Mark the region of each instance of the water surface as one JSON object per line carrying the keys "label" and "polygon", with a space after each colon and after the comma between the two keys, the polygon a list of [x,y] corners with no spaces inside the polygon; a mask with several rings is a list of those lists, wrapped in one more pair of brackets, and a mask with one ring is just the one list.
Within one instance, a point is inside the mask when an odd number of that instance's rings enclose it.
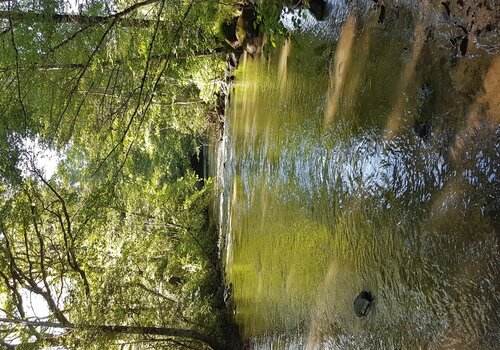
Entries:
{"label": "water surface", "polygon": [[[228,282],[233,282],[235,317],[252,349],[335,349],[358,348],[381,349],[423,348],[442,349],[494,349],[500,342],[500,256],[499,252],[500,58],[496,50],[473,46],[464,56],[452,43],[453,31],[426,2],[389,10],[382,24],[379,7],[343,8],[326,24],[296,37],[268,57],[242,58],[232,93],[220,161],[222,227],[227,237],[226,266]],[[354,297],[365,288],[373,293],[376,301],[367,317],[358,319],[353,310]]]}

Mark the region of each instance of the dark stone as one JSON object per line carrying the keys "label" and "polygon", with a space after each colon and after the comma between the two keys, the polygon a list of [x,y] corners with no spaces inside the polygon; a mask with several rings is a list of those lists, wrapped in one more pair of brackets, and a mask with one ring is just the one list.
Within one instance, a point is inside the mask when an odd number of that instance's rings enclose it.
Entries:
{"label": "dark stone", "polygon": [[309,10],[310,12],[316,20],[321,21],[322,21],[326,19],[329,13],[328,9],[327,2],[323,0],[310,0],[309,3]]}
{"label": "dark stone", "polygon": [[237,41],[236,32],[238,17],[234,17],[234,18],[228,21],[222,23],[221,28],[221,30],[225,38],[231,42],[233,42]]}
{"label": "dark stone", "polygon": [[459,49],[462,56],[465,56],[467,52],[468,39],[467,36],[465,36],[460,43]]}
{"label": "dark stone", "polygon": [[190,167],[196,174],[203,183],[206,176],[205,160],[204,153],[204,147],[200,145],[199,152],[197,153],[193,153],[190,158]]}
{"label": "dark stone", "polygon": [[354,302],[354,309],[356,316],[361,317],[363,317],[367,315],[372,304],[374,299],[372,295],[369,291],[364,290],[357,296]]}
{"label": "dark stone", "polygon": [[238,19],[236,32],[237,42],[237,47],[249,53],[252,57],[259,49],[260,37],[259,28],[256,24],[257,18],[257,13],[255,7],[250,6],[242,8],[241,14]]}
{"label": "dark stone", "polygon": [[[232,283],[229,283],[229,284],[226,288],[224,292],[224,297],[223,295],[224,303],[228,304],[230,300],[232,297],[233,290],[233,286]],[[225,163],[224,164],[225,166]]]}
{"label": "dark stone", "polygon": [[385,19],[386,11],[385,7],[382,3],[382,5],[380,5],[380,12],[378,20],[378,23],[381,24],[383,23]]}
{"label": "dark stone", "polygon": [[169,278],[168,281],[169,284],[175,287],[177,287],[181,285],[183,281],[182,278],[175,276],[173,276]]}
{"label": "dark stone", "polygon": [[451,4],[448,2],[441,2],[441,4],[443,7],[445,11],[446,18],[449,19],[451,15],[451,11],[449,5]]}
{"label": "dark stone", "polygon": [[420,121],[418,121],[414,123],[414,130],[415,134],[425,141],[427,141],[431,135],[432,133],[432,128],[430,124]]}
{"label": "dark stone", "polygon": [[237,53],[232,52],[227,55],[226,60],[228,66],[228,70],[231,71],[237,68],[237,67],[239,63],[239,57],[240,55],[235,54]]}
{"label": "dark stone", "polygon": [[423,141],[427,141],[432,135],[433,129],[434,112],[439,101],[430,84],[426,82],[420,88],[418,92],[419,105],[419,113],[415,117],[413,125],[413,129],[416,135],[422,139]]}
{"label": "dark stone", "polygon": [[256,22],[257,18],[257,13],[254,7],[246,7],[242,9],[242,12],[239,19],[240,23],[237,25],[239,26],[244,30],[245,34],[251,38],[256,38],[259,34],[259,30],[255,27],[254,23]]}

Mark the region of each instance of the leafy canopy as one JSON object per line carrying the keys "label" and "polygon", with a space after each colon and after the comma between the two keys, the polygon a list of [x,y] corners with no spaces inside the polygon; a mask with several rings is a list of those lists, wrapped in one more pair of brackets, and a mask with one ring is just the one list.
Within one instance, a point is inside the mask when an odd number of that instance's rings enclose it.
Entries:
{"label": "leafy canopy", "polygon": [[[196,343],[213,346],[217,333],[217,304],[214,299],[215,283],[216,238],[208,223],[206,212],[214,189],[211,181],[202,182],[190,167],[199,154],[209,115],[215,111],[214,99],[224,67],[216,30],[221,4],[210,1],[89,1],[72,8],[69,2],[49,0],[32,1],[0,2],[0,317],[0,343],[6,346],[21,343],[32,348],[60,345],[69,348],[113,348],[129,342],[136,348],[174,348]],[[60,155],[53,175],[37,159],[46,149]],[[160,335],[147,327],[162,328]],[[110,324],[124,327],[107,328]]]}

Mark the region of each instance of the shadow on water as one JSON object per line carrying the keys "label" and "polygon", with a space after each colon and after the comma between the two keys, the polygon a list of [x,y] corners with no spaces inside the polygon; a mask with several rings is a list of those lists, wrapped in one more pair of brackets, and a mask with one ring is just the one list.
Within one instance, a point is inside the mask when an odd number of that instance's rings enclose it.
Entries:
{"label": "shadow on water", "polygon": [[[330,349],[363,348],[378,349],[422,348],[441,349],[492,349],[500,343],[499,219],[500,205],[500,57],[499,50],[482,44],[468,33],[467,50],[457,49],[456,29],[450,17],[457,8],[426,1],[391,6],[386,0],[382,21],[380,4],[356,5],[331,26],[331,35],[300,34],[268,58],[242,59],[226,125],[221,210],[227,241],[226,276],[234,285],[235,317],[252,349]],[[368,290],[375,296],[369,313],[361,319],[353,311],[354,298],[363,290]]]}

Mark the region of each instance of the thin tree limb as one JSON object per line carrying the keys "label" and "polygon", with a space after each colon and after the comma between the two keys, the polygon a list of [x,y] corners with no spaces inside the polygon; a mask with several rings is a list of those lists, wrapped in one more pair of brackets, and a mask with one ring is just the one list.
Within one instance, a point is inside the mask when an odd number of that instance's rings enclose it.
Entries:
{"label": "thin tree limb", "polygon": [[24,130],[26,134],[28,125],[28,118],[25,106],[22,98],[21,89],[21,83],[19,65],[19,53],[15,39],[14,32],[14,28],[12,18],[11,4],[11,0],[9,0],[8,3],[8,10],[9,8],[8,15],[9,27],[11,28],[10,32],[11,36],[11,40],[15,54],[16,68],[17,90],[18,100],[21,107],[24,119]]}
{"label": "thin tree limb", "polygon": [[71,261],[70,265],[80,276],[84,284],[85,292],[88,299],[90,296],[90,286],[88,281],[86,275],[85,271],[81,268],[76,258],[75,252],[74,239],[72,234],[71,219],[65,200],[63,198],[55,189],[42,175],[35,167],[35,173],[40,179],[50,190],[57,198],[60,202],[63,213],[66,223],[66,225],[63,224],[62,218],[58,216],[59,221],[65,238],[65,243],[67,246],[66,238],[66,234],[69,239],[71,244],[69,248],[67,247],[69,256],[71,257]]}
{"label": "thin tree limb", "polygon": [[[99,171],[102,166],[106,161],[116,150],[124,141],[139,110],[144,89],[150,64],[152,51],[158,30],[162,11],[166,0],[161,0],[160,7],[157,17],[153,34],[148,48],[145,68],[141,80],[137,104],[127,124],[122,136],[119,141],[115,145],[104,159],[100,163],[97,168],[92,175],[93,176]],[[130,152],[130,146],[126,153]],[[124,166],[122,165],[120,169]]]}
{"label": "thin tree limb", "polygon": [[[65,45],[69,42],[74,39],[83,32],[97,24],[105,22],[111,20],[115,19],[119,19],[132,12],[144,6],[150,5],[160,1],[161,0],[148,0],[135,4],[120,12],[116,14],[108,16],[102,17],[94,17],[94,22],[86,24],[85,26],[76,31],[69,37],[54,47],[53,50],[57,50],[59,48]],[[136,21],[142,21],[134,23],[137,25],[130,25],[135,27],[139,24],[143,24],[141,26],[147,25],[148,27],[151,23],[146,20],[135,20]],[[134,20],[128,19],[129,22],[134,21]]]}
{"label": "thin tree limb", "polygon": [[[145,72],[144,72],[141,84],[141,91],[139,95],[139,100],[122,137],[120,140],[100,163],[92,175],[93,176],[98,172],[107,160],[116,150],[120,144],[122,144],[126,136],[130,129],[133,120],[136,116],[139,110],[141,97],[146,77],[151,51],[148,49],[148,57]],[[155,92],[164,73],[173,54],[172,47],[168,53],[161,70],[156,79],[148,101],[141,112],[142,116],[139,126],[139,128],[142,124],[146,114],[153,100]],[[191,1],[188,6],[179,25],[172,36],[180,40],[180,33],[187,17],[193,7],[195,1]],[[116,177],[123,167],[130,150],[131,145],[135,142],[135,138],[133,139],[128,149],[123,162],[115,176]],[[151,49],[154,42],[154,36],[150,44],[150,49]],[[159,13],[161,13],[164,2],[163,0]],[[155,36],[158,29],[155,25]]]}
{"label": "thin tree limb", "polygon": [[213,349],[223,348],[215,339],[210,336],[191,329],[187,329],[166,327],[130,326],[114,325],[97,325],[75,324],[64,324],[55,322],[37,321],[15,318],[8,318],[2,317],[0,319],[0,323],[13,324],[18,324],[39,327],[58,329],[78,330],[87,331],[96,331],[111,334],[147,335],[174,337],[196,340],[201,342],[209,346]]}
{"label": "thin tree limb", "polygon": [[86,72],[90,66],[92,62],[94,57],[104,41],[104,40],[116,23],[116,17],[108,27],[102,35],[97,45],[89,57],[84,67],[81,71],[77,78],[76,82],[71,90],[68,95],[68,99],[65,104],[65,106],[59,116],[56,129],[61,125],[62,119],[64,115],[68,109],[71,102],[73,96],[77,90],[81,80]]}
{"label": "thin tree limb", "polygon": [[[7,235],[4,235],[4,239],[6,250],[8,256],[11,272],[11,276],[19,282],[19,283],[24,284],[23,281],[26,282],[26,288],[31,291],[43,297],[46,302],[49,309],[54,315],[59,322],[63,325],[69,324],[68,320],[61,311],[53,299],[51,294],[50,289],[44,290],[41,288],[35,280],[28,276],[18,267],[11,249],[11,245]],[[44,283],[44,287],[47,288],[47,282],[45,279]],[[45,261],[41,251],[41,261]],[[37,234],[41,234],[38,231]]]}

